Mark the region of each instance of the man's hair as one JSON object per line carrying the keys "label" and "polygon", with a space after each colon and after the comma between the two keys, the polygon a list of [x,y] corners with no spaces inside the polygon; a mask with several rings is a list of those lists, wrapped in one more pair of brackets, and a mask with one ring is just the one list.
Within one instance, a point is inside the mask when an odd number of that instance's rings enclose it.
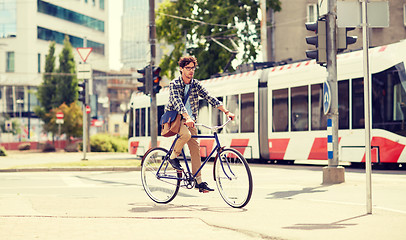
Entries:
{"label": "man's hair", "polygon": [[197,59],[195,57],[191,56],[185,56],[181,57],[178,63],[180,65],[178,66],[182,68],[184,67],[192,62],[193,62],[196,67],[197,65]]}

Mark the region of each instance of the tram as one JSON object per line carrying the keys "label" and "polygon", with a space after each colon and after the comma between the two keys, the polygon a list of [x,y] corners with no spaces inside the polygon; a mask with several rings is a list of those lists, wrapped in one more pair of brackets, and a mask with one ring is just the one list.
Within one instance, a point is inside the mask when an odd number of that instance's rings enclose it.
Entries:
{"label": "tram", "polygon": [[[267,162],[271,161],[313,163],[327,163],[327,117],[323,111],[323,83],[327,77],[327,71],[313,60],[307,60],[290,64],[208,79],[200,81],[211,94],[223,102],[228,110],[236,114],[236,119],[219,132],[220,140],[227,145],[237,149],[247,158]],[[405,70],[406,52],[406,41],[395,43],[370,49],[371,92],[372,152],[372,163],[399,164],[406,162],[406,74]],[[355,51],[337,55],[339,126],[339,162],[360,163],[365,162],[364,98],[363,81],[363,51]],[[151,147],[149,118],[150,112],[150,98],[140,93],[134,92],[131,97],[129,123],[129,151],[132,154],[142,155]],[[225,120],[225,116],[218,109],[212,108],[206,101],[200,100],[198,122],[208,125],[221,125]],[[169,88],[163,88],[157,96],[158,118],[162,115],[169,96]],[[214,143],[212,139],[200,139],[202,158],[211,152]],[[173,139],[158,136],[158,145],[168,148]],[[199,134],[207,133],[205,129],[199,129]],[[161,126],[157,126],[159,135]]]}

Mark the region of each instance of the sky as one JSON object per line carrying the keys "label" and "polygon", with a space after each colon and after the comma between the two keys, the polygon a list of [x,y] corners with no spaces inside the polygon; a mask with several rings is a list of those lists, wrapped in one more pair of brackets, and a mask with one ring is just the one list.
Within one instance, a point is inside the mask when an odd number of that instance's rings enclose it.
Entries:
{"label": "sky", "polygon": [[109,62],[110,69],[115,70],[120,70],[122,65],[120,61],[120,52],[121,24],[121,17],[123,9],[123,0],[110,0],[109,3],[109,43],[110,47],[109,52],[110,57]]}

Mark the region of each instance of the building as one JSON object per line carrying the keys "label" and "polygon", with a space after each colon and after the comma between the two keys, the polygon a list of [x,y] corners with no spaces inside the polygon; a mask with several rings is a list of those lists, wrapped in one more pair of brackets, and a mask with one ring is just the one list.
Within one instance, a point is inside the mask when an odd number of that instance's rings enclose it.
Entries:
{"label": "building", "polygon": [[[274,13],[268,11],[267,21],[273,23],[268,29],[268,60],[277,62],[287,60],[294,61],[306,59],[305,51],[310,48],[305,41],[305,37],[313,34],[305,29],[305,22],[315,22],[317,19],[317,8],[318,0],[281,0],[282,6],[282,11]],[[389,27],[385,28],[371,28],[370,33],[370,46],[373,47],[393,43],[406,38],[406,0],[389,0]],[[348,36],[358,36],[357,43],[347,46],[349,50],[362,49],[362,28],[356,28],[355,30],[348,32]],[[360,2],[357,0],[344,0],[347,1],[355,1]],[[371,18],[374,16],[367,16]]]}
{"label": "building", "polygon": [[[28,133],[28,138],[35,133],[31,131],[35,126],[38,130],[40,123],[35,123],[27,117],[32,115],[34,107],[38,104],[35,93],[37,88],[42,82],[42,75],[44,71],[45,59],[51,41],[56,41],[55,55],[58,57],[63,46],[64,36],[68,35],[73,48],[88,46],[94,48],[87,61],[91,64],[93,69],[99,72],[106,72],[108,68],[108,27],[106,23],[108,16],[108,0],[81,0],[71,1],[49,0],[0,0],[0,113],[15,117],[19,116]],[[78,64],[81,60],[79,56],[75,50],[75,58]],[[32,126],[28,126],[30,122]]]}
{"label": "building", "polygon": [[[141,69],[150,63],[150,57],[149,26],[149,1],[145,1],[123,0],[122,32],[121,45],[121,60],[124,69]],[[160,59],[162,55],[162,50],[157,42],[156,49],[156,54],[155,65],[159,65]],[[155,0],[155,9],[157,9],[162,0]]]}

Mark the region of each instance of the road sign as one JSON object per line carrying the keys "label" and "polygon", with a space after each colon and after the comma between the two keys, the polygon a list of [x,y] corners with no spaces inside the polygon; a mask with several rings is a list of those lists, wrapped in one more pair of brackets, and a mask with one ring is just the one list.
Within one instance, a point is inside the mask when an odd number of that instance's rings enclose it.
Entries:
{"label": "road sign", "polygon": [[76,48],[79,55],[83,61],[83,62],[87,62],[86,61],[92,50],[92,48],[91,48],[85,47],[87,48]]}
{"label": "road sign", "polygon": [[12,121],[10,120],[6,120],[5,123],[5,130],[8,132],[12,130]]}
{"label": "road sign", "polygon": [[86,108],[86,112],[88,115],[91,111],[90,105],[89,107],[87,104]]}
{"label": "road sign", "polygon": [[64,124],[64,119],[56,119],[56,124]]}
{"label": "road sign", "polygon": [[[362,21],[361,1],[337,1],[337,25],[339,28],[346,27],[360,27]],[[367,6],[368,23],[368,27],[373,27],[378,28],[389,27],[389,1],[380,1],[378,2],[367,2]]]}
{"label": "road sign", "polygon": [[92,65],[84,63],[86,64],[78,64],[77,67],[77,78],[80,79],[91,79],[92,75],[92,71],[91,66]]}
{"label": "road sign", "polygon": [[323,85],[323,106],[324,114],[326,115],[329,111],[331,104],[331,92],[330,87],[327,81],[325,81]]}
{"label": "road sign", "polygon": [[61,111],[56,113],[56,118],[59,119],[63,119],[64,117],[64,113]]}

